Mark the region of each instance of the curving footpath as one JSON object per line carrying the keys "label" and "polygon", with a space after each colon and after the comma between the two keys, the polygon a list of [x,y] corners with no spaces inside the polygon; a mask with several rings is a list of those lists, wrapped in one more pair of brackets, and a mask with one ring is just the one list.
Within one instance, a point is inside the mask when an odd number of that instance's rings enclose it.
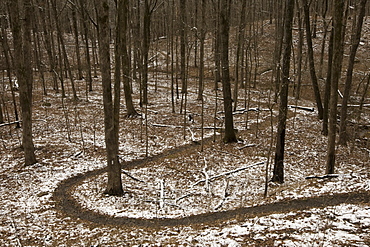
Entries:
{"label": "curving footpath", "polygon": [[[70,216],[78,218],[98,224],[111,225],[123,225],[141,227],[153,228],[169,226],[192,225],[203,224],[211,224],[236,218],[240,220],[253,217],[266,215],[274,213],[286,213],[291,211],[304,210],[312,208],[316,208],[339,205],[343,203],[358,204],[363,203],[370,204],[370,191],[362,191],[329,195],[324,195],[315,197],[286,200],[278,202],[251,207],[243,207],[231,210],[207,213],[180,218],[166,218],[146,219],[123,217],[114,217],[94,212],[90,210],[83,209],[76,200],[72,198],[71,193],[74,187],[86,179],[92,177],[105,173],[107,168],[103,168],[81,174],[63,181],[57,187],[53,195],[57,209]],[[190,144],[178,148],[169,150],[155,156],[130,162],[124,165],[125,169],[143,166],[150,161],[155,161],[172,154],[179,153],[195,147],[195,144]]]}

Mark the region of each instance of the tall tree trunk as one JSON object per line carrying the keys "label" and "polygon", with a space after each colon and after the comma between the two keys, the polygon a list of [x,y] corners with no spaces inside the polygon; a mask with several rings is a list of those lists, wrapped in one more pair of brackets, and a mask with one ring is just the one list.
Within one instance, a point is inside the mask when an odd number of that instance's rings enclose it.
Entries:
{"label": "tall tree trunk", "polygon": [[128,53],[127,48],[127,40],[128,18],[128,0],[120,0],[118,3],[118,12],[117,35],[119,44],[118,48],[122,57],[122,61],[123,81],[125,98],[126,106],[126,116],[128,117],[137,116],[138,114],[135,109],[133,103],[132,96],[132,92],[130,84],[130,62]]}
{"label": "tall tree trunk", "polygon": [[81,62],[80,48],[79,33],[77,22],[76,11],[76,7],[74,6],[72,6],[72,11],[71,9],[72,15],[72,20],[75,42],[76,57],[77,63],[77,68],[78,76],[79,80],[82,80],[83,78]]}
{"label": "tall tree trunk", "polygon": [[65,65],[67,70],[68,74],[71,84],[73,96],[73,99],[76,101],[78,99],[73,76],[66,48],[63,35],[62,30],[60,26],[60,22],[58,19],[58,13],[57,9],[56,0],[52,0],[52,7],[53,13],[55,20],[56,24],[57,34],[59,38],[61,50],[62,54],[61,52],[60,56],[63,56]]}
{"label": "tall tree trunk", "polygon": [[92,82],[91,60],[90,56],[89,41],[89,29],[87,23],[88,22],[84,8],[85,0],[81,0],[79,1],[80,5],[80,8],[83,10],[81,11],[82,17],[82,23],[84,35],[85,49],[85,57],[87,66],[86,67],[87,73],[87,77],[88,89],[90,92],[93,91]]}
{"label": "tall tree trunk", "polygon": [[105,138],[107,159],[108,175],[108,181],[105,193],[116,196],[121,196],[123,192],[121,176],[121,166],[118,159],[118,145],[119,121],[120,83],[115,80],[114,91],[114,102],[112,96],[111,78],[110,49],[109,7],[108,0],[95,0],[95,4],[97,12],[98,34],[100,66],[102,78],[104,114]]}
{"label": "tall tree trunk", "polygon": [[281,57],[283,38],[283,20],[284,16],[283,11],[283,0],[276,0],[275,2],[274,0],[276,12],[275,10],[274,14],[275,12],[275,39],[274,50],[273,71],[273,76],[275,76],[275,82],[274,80],[275,88],[275,92],[274,101],[277,102],[280,89],[281,85],[281,61],[280,63]]}
{"label": "tall tree trunk", "polygon": [[7,74],[9,81],[9,85],[11,92],[12,99],[14,110],[15,118],[16,123],[17,121],[16,127],[19,128],[20,128],[19,119],[18,109],[17,105],[16,100],[14,89],[12,81],[12,64],[11,53],[10,48],[8,43],[7,34],[5,27],[2,24],[1,29],[2,35],[2,39],[1,39],[4,52],[5,60],[7,68]]}
{"label": "tall tree trunk", "polygon": [[215,9],[216,15],[215,19],[214,44],[214,57],[215,65],[214,70],[215,90],[218,90],[218,84],[221,80],[221,50],[220,25],[220,18],[218,14],[216,14],[220,12],[220,3],[219,1],[215,1],[214,6],[215,4]]}
{"label": "tall tree trunk", "polygon": [[334,33],[333,28],[331,31],[328,48],[328,60],[327,73],[325,85],[324,101],[323,108],[323,126],[322,131],[323,135],[327,136],[328,134],[328,128],[329,108],[330,95],[331,87],[332,70],[333,58],[333,47]]}
{"label": "tall tree trunk", "polygon": [[142,51],[142,57],[143,61],[142,68],[142,85],[143,95],[141,104],[148,104],[148,72],[149,60],[148,56],[149,56],[150,43],[151,27],[150,29],[151,22],[151,18],[152,14],[155,9],[157,2],[157,0],[145,0],[144,3],[143,27]]}
{"label": "tall tree trunk", "polygon": [[298,39],[297,64],[297,85],[296,85],[294,94],[297,100],[300,98],[301,87],[302,79],[302,70],[303,50],[303,40],[304,38],[302,25],[303,23],[301,16],[301,12],[302,12],[300,5],[300,0],[296,0],[297,8],[298,28],[298,35],[299,35]]}
{"label": "tall tree trunk", "polygon": [[[22,144],[25,155],[25,165],[31,165],[36,163],[35,151],[32,134],[32,89],[33,83],[32,60],[32,44],[31,40],[32,20],[32,6],[30,0],[23,0],[19,1],[10,1],[11,19],[13,23],[12,27],[15,57],[18,57],[15,61],[17,74],[19,85],[19,92],[20,104],[22,112],[22,128],[23,126]],[[19,15],[24,12],[24,17]]]}
{"label": "tall tree trunk", "polygon": [[186,0],[180,0],[180,21],[179,25],[180,33],[180,74],[182,85],[181,93],[182,97],[181,98],[180,113],[182,113],[183,108],[187,108],[184,105],[184,96],[186,99],[187,89],[186,66],[186,48],[187,44],[186,29]]}
{"label": "tall tree trunk", "polygon": [[202,100],[203,102],[204,79],[204,51],[205,47],[206,23],[206,17],[205,19],[206,11],[206,5],[205,0],[201,0],[201,14],[200,33],[200,38],[199,36],[200,42],[200,49],[199,54],[200,52],[199,63],[199,75],[198,94],[198,100]]}
{"label": "tall tree trunk", "polygon": [[221,0],[220,17],[221,51],[222,82],[223,90],[224,105],[225,117],[225,134],[223,140],[226,143],[236,142],[237,140],[234,128],[232,109],[231,87],[230,82],[229,59],[229,40],[230,18],[231,0]]}
{"label": "tall tree trunk", "polygon": [[310,73],[314,92],[316,103],[318,110],[318,115],[319,119],[323,119],[323,108],[321,99],[319,86],[318,83],[317,78],[314,61],[314,57],[313,46],[311,30],[310,21],[309,4],[308,6],[307,0],[302,0],[303,4],[306,33],[307,48],[309,61]]}
{"label": "tall tree trunk", "polygon": [[290,69],[291,50],[292,42],[292,25],[294,13],[294,0],[286,0],[284,23],[283,49],[282,56],[283,54],[282,63],[282,78],[280,94],[279,112],[278,121],[277,137],[274,166],[272,181],[280,183],[284,183],[284,156],[285,142],[286,126],[288,98],[288,93],[290,78],[289,79]]}
{"label": "tall tree trunk", "polygon": [[338,0],[334,1],[333,16],[333,26],[334,30],[333,47],[333,63],[332,68],[331,91],[329,113],[328,139],[327,152],[326,174],[330,174],[334,173],[336,153],[335,155],[336,130],[337,120],[337,97],[338,85],[341,75],[342,64],[343,56],[343,36],[344,32],[343,25],[344,0]]}
{"label": "tall tree trunk", "polygon": [[4,123],[3,111],[2,107],[2,103],[0,103],[0,124]]}
{"label": "tall tree trunk", "polygon": [[347,125],[347,121],[348,103],[352,82],[352,78],[356,55],[357,51],[360,41],[363,21],[365,14],[366,4],[367,0],[361,0],[360,5],[359,3],[358,10],[359,14],[354,16],[353,23],[353,32],[351,40],[351,47],[350,51],[347,71],[346,76],[345,88],[344,90],[341,110],[340,115],[340,125],[339,140],[339,144],[346,145],[348,137],[346,125]]}
{"label": "tall tree trunk", "polygon": [[240,80],[243,81],[243,79],[240,75],[240,71],[242,71],[242,67],[241,64],[243,60],[242,57],[244,46],[243,48],[244,41],[245,25],[246,5],[246,1],[244,1],[243,0],[240,14],[241,14],[238,33],[238,39],[236,55],[235,72],[234,96],[233,94],[234,101],[234,109],[232,110],[236,111],[238,103],[238,95]]}

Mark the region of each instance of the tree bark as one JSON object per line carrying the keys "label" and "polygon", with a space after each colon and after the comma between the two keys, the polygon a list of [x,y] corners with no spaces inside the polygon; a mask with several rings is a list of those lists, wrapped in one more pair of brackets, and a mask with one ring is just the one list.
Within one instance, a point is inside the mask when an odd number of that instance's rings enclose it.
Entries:
{"label": "tree bark", "polygon": [[234,106],[233,110],[236,111],[238,103],[238,95],[240,80],[243,81],[243,79],[240,75],[240,71],[242,71],[242,67],[241,64],[243,60],[242,58],[243,54],[242,50],[243,52],[244,46],[243,48],[244,41],[245,25],[246,5],[246,1],[244,1],[243,0],[240,14],[241,14],[238,33],[238,39],[236,55],[235,72],[234,94]]}
{"label": "tree bark", "polygon": [[[120,0],[118,3],[118,13],[117,34],[116,32],[118,42],[119,44],[117,48],[119,50],[119,54],[122,58],[120,59],[122,63],[123,81],[124,90],[126,106],[126,116],[128,117],[137,116],[138,114],[135,109],[133,104],[132,95],[132,91],[130,83],[130,63],[129,56],[127,50],[127,40],[128,18],[128,0]],[[116,65],[119,62],[117,61]]]}
{"label": "tree bark", "polygon": [[118,153],[119,113],[120,91],[120,83],[115,82],[114,89],[114,103],[112,98],[110,52],[109,4],[107,0],[95,0],[95,4],[97,12],[98,33],[99,49],[100,66],[102,78],[103,95],[104,115],[105,137],[107,161],[108,173],[108,181],[105,193],[116,196],[121,196],[123,192],[121,176],[121,166],[118,159]]}
{"label": "tree bark", "polygon": [[199,39],[200,39],[200,49],[199,54],[200,52],[199,63],[199,75],[198,94],[198,100],[203,100],[204,80],[204,67],[205,63],[204,58],[205,43],[206,27],[206,16],[205,18],[206,12],[206,4],[205,0],[201,0],[201,19]]}
{"label": "tree bark", "polygon": [[285,144],[286,124],[288,104],[288,93],[290,78],[289,79],[290,69],[291,50],[292,44],[292,26],[294,11],[294,0],[286,0],[286,8],[284,20],[284,35],[282,49],[283,47],[282,70],[282,77],[280,93],[279,113],[278,120],[277,139],[275,155],[275,160],[272,180],[273,182],[284,183],[284,154]]}
{"label": "tree bark", "polygon": [[348,104],[350,93],[352,82],[352,78],[356,55],[357,51],[360,41],[363,21],[365,14],[366,4],[367,0],[361,0],[359,7],[359,12],[358,16],[354,15],[353,26],[353,32],[351,40],[351,46],[348,65],[346,76],[345,87],[343,95],[342,104],[340,115],[340,124],[339,141],[338,141],[340,145],[347,145],[348,135],[346,126],[347,124],[347,120]]}
{"label": "tree bark", "polygon": [[79,35],[77,21],[76,13],[76,9],[75,6],[72,6],[72,11],[71,9],[72,15],[72,20],[75,42],[76,57],[77,63],[77,68],[78,76],[79,80],[82,80],[83,78],[81,62],[80,47]]}
{"label": "tree bark", "polygon": [[317,78],[314,61],[313,43],[312,41],[310,21],[309,4],[308,6],[307,0],[302,0],[303,4],[306,33],[307,49],[309,61],[310,73],[314,92],[316,103],[318,110],[318,115],[319,119],[323,119],[323,108],[321,99],[319,86],[318,83]]}
{"label": "tree bark", "polygon": [[88,89],[90,92],[93,91],[92,82],[91,60],[90,56],[89,41],[89,29],[87,23],[88,22],[84,8],[85,0],[80,0],[79,2],[81,10],[83,31],[84,32],[85,52],[85,57],[87,66],[86,67],[87,73],[87,77]]}
{"label": "tree bark", "polygon": [[61,50],[62,53],[59,55],[64,57],[64,61],[68,74],[71,84],[73,96],[73,98],[76,102],[78,100],[75,84],[71,68],[67,52],[61,27],[60,26],[60,22],[58,19],[58,13],[57,9],[56,0],[52,0],[52,7],[53,13],[55,20],[57,32],[57,34],[59,38]]}
{"label": "tree bark", "polygon": [[332,70],[333,58],[333,47],[334,33],[333,28],[331,31],[328,48],[328,58],[327,75],[325,85],[324,101],[323,108],[323,126],[322,131],[323,135],[327,136],[328,134],[328,128],[329,108],[330,95],[331,87]]}
{"label": "tree bark", "polygon": [[4,52],[5,60],[7,68],[7,75],[9,79],[9,85],[11,92],[12,100],[14,109],[15,119],[15,120],[17,123],[16,127],[19,128],[20,128],[19,119],[18,109],[16,99],[12,81],[12,72],[11,74],[12,68],[12,60],[10,48],[8,43],[7,34],[5,27],[2,25],[1,29],[2,35],[2,43]]}
{"label": "tree bark", "polygon": [[225,135],[223,141],[226,143],[236,142],[237,140],[234,128],[232,109],[231,87],[230,82],[229,59],[229,40],[230,18],[230,10],[231,0],[221,0],[220,17],[221,51],[222,80],[223,92],[224,103],[225,119]]}
{"label": "tree bark", "polygon": [[333,16],[333,26],[334,30],[333,47],[333,63],[332,68],[331,91],[329,113],[328,138],[327,153],[326,174],[334,174],[336,153],[335,155],[336,130],[337,118],[337,97],[338,85],[341,75],[342,64],[343,56],[343,36],[344,32],[343,25],[344,0],[338,0],[334,1]]}
{"label": "tree bark", "polygon": [[303,42],[304,37],[302,25],[303,23],[301,16],[301,12],[302,12],[301,8],[299,5],[300,0],[296,0],[297,8],[298,28],[298,32],[299,38],[298,36],[297,61],[297,84],[295,88],[294,95],[297,100],[300,98],[301,87],[302,81],[302,70],[303,50]]}
{"label": "tree bark", "polygon": [[[22,144],[25,156],[25,165],[31,165],[37,162],[35,154],[35,151],[32,134],[32,89],[33,83],[32,60],[32,44],[31,40],[32,20],[32,6],[30,0],[21,0],[20,2],[16,1],[10,1],[11,17],[13,23],[12,27],[15,57],[19,58],[14,61],[15,63],[19,86],[19,96],[22,115],[22,126],[23,130],[22,134]],[[20,16],[22,12],[25,16]]]}

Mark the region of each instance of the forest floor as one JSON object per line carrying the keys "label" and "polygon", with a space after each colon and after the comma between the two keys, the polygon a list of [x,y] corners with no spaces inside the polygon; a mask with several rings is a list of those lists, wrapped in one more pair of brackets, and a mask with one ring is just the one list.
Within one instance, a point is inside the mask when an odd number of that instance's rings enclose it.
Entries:
{"label": "forest floor", "polygon": [[[122,175],[125,193],[123,197],[109,197],[102,194],[106,182],[102,100],[98,78],[88,99],[81,96],[77,104],[68,98],[62,99],[59,94],[50,93],[42,97],[41,90],[36,88],[34,103],[34,138],[38,163],[32,166],[25,167],[20,142],[21,132],[12,125],[1,127],[0,200],[0,246],[228,246],[370,246],[370,161],[369,139],[354,137],[348,146],[337,148],[336,177],[320,178],[325,172],[326,144],[328,139],[321,135],[321,125],[316,112],[290,107],[287,125],[285,169],[285,184],[268,183],[268,195],[264,197],[266,173],[271,177],[271,161],[277,112],[277,106],[273,104],[268,90],[251,89],[249,102],[243,102],[241,97],[234,119],[240,142],[232,144],[222,144],[222,104],[219,99],[217,109],[215,91],[207,89],[205,93],[205,139],[203,149],[192,141],[200,142],[201,108],[195,90],[188,93],[186,115],[179,113],[180,99],[176,103],[176,114],[172,112],[168,77],[160,74],[157,81],[151,81],[147,120],[147,132],[144,117],[125,118],[122,106],[120,142],[120,157],[124,171]],[[314,108],[312,101],[290,99],[289,104]],[[196,88],[196,80],[190,80],[190,88]],[[370,116],[366,111],[363,116],[368,123]],[[79,81],[79,88],[84,88],[84,81]],[[193,121],[187,121],[190,113]],[[143,114],[145,109],[137,109]],[[182,126],[186,119],[186,129]],[[220,91],[216,98],[221,99]]]}
{"label": "forest floor", "polygon": [[[107,179],[106,172],[103,111],[101,87],[99,78],[94,79],[94,91],[85,95],[86,81],[76,81],[79,101],[71,100],[70,84],[66,82],[68,98],[63,98],[49,87],[47,96],[42,95],[41,81],[35,76],[33,108],[33,134],[38,163],[25,167],[21,143],[21,130],[13,124],[0,125],[0,246],[370,246],[370,107],[363,109],[359,126],[354,120],[358,114],[356,106],[349,108],[351,138],[348,146],[337,146],[335,176],[325,177],[327,138],[321,134],[322,121],[318,120],[306,65],[304,69],[301,100],[290,98],[286,134],[285,161],[285,184],[278,184],[267,181],[271,178],[278,107],[273,101],[274,96],[266,85],[271,81],[271,65],[275,35],[272,25],[264,25],[264,30],[255,41],[259,44],[248,52],[258,60],[254,81],[257,85],[250,90],[241,89],[234,121],[239,139],[239,143],[227,144],[222,143],[223,111],[222,92],[213,90],[213,82],[207,80],[204,101],[204,146],[198,145],[201,140],[201,103],[197,99],[197,79],[190,76],[186,114],[180,114],[180,99],[176,99],[174,114],[171,106],[170,75],[155,71],[150,73],[148,109],[138,108],[141,117],[125,118],[124,100],[122,98],[119,154],[124,173],[122,177],[125,194],[121,197],[110,197],[103,194]],[[357,58],[351,103],[357,104],[369,69],[370,19],[366,18]],[[14,121],[10,90],[4,87],[1,91],[5,118],[8,123]],[[206,77],[211,78],[213,63],[212,39],[208,39],[206,47]],[[163,71],[170,60],[155,50],[156,66]],[[317,63],[324,32],[318,31],[314,46]],[[134,105],[139,106],[137,82],[133,81]],[[344,60],[348,59],[350,41],[347,36]],[[325,73],[325,66],[318,66],[320,74]],[[166,40],[161,40],[157,47],[165,46]],[[324,80],[320,79],[319,84],[323,92]],[[268,192],[264,197],[266,178]],[[190,75],[198,71],[190,67]],[[45,74],[48,84],[52,76]],[[338,87],[343,93],[343,83]],[[74,44],[71,36],[68,43]],[[298,42],[293,42],[296,51]],[[369,93],[365,103],[369,104]],[[3,75],[3,82],[9,80]],[[297,37],[297,27],[293,33]]]}

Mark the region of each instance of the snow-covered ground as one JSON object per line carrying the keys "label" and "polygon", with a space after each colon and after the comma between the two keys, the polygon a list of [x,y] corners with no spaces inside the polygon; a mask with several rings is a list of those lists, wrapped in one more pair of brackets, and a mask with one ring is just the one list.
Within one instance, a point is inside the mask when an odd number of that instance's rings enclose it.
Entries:
{"label": "snow-covered ground", "polygon": [[[100,94],[96,91],[91,94],[87,103],[83,98],[76,106],[67,99],[65,110],[61,109],[61,96],[49,96],[43,99],[35,97],[34,134],[38,164],[24,168],[22,154],[19,146],[21,133],[12,126],[1,128],[0,199],[0,246],[208,246],[370,246],[370,205],[365,203],[347,204],[259,216],[234,217],[226,220],[200,224],[152,228],[94,223],[75,218],[57,209],[53,194],[60,182],[77,175],[105,167],[102,111]],[[128,192],[123,198],[106,197],[102,193],[106,182],[105,174],[88,177],[67,192],[84,208],[114,217],[127,217],[148,219],[163,218],[180,218],[185,216],[224,211],[305,197],[360,191],[370,191],[369,157],[370,151],[366,146],[351,144],[347,147],[339,147],[336,171],[339,177],[326,179],[304,179],[308,176],[325,174],[326,138],[320,134],[320,124],[314,112],[290,109],[288,122],[285,173],[286,177],[283,185],[269,183],[268,198],[263,197],[266,165],[271,138],[270,117],[267,105],[266,94],[262,96],[253,91],[250,109],[259,107],[262,111],[249,111],[249,130],[244,130],[247,113],[234,115],[241,142],[229,145],[221,144],[219,132],[215,142],[207,142],[202,153],[199,146],[150,161],[144,165],[124,170],[142,182],[136,181],[123,173],[124,190]],[[183,138],[182,115],[171,113],[171,104],[166,82],[160,82],[157,93],[151,92],[153,104],[149,106],[149,156],[155,155],[191,142],[191,132],[186,130],[186,139]],[[141,118],[129,119],[122,118],[120,156],[123,162],[145,158],[145,130]],[[187,123],[196,139],[200,140],[200,109],[195,93],[189,92],[188,111],[194,115],[195,123]],[[213,126],[214,102],[213,91],[206,91],[206,126]],[[222,176],[195,184],[200,180],[221,174]],[[301,105],[313,107],[309,101],[299,101]],[[211,137],[214,130],[205,130],[205,135]],[[218,115],[218,125],[222,123],[222,113]],[[66,112],[70,125],[67,127]],[[45,106],[46,100],[52,106]]]}

